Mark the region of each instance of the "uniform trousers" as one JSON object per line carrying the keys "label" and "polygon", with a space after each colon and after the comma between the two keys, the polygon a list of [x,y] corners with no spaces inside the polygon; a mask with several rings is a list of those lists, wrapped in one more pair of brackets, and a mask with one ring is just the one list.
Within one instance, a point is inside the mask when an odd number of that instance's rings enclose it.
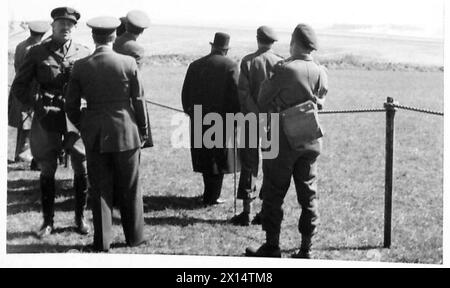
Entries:
{"label": "uniform trousers", "polygon": [[312,236],[316,229],[318,222],[317,199],[317,165],[316,161],[320,153],[321,142],[317,140],[311,143],[305,144],[303,148],[298,150],[293,150],[290,146],[284,133],[280,130],[280,148],[278,157],[274,159],[263,159],[263,171],[264,175],[262,187],[263,208],[262,226],[266,234],[279,237],[281,224],[283,217],[283,211],[282,206],[291,182],[292,177],[294,180],[298,201],[302,210],[298,227],[300,233],[305,236]]}
{"label": "uniform trousers", "polygon": [[120,197],[116,200],[120,207],[121,220],[126,241],[128,246],[135,246],[140,244],[144,241],[143,236],[144,219],[143,214],[143,201],[141,192],[139,188],[139,176],[140,148],[130,150],[121,152],[101,153],[98,149],[87,149],[88,170],[92,193],[92,202],[94,229],[94,247],[99,250],[109,250],[113,237],[112,228],[112,214],[114,197]]}
{"label": "uniform trousers", "polygon": [[[259,139],[258,134],[254,135],[251,135],[247,124],[246,126],[245,137],[245,147],[239,149],[240,151],[241,172],[239,180],[237,199],[250,200],[256,198],[256,183],[258,174],[259,164]],[[250,138],[254,138],[252,137],[256,137],[257,148],[251,148],[250,144],[251,144]]]}

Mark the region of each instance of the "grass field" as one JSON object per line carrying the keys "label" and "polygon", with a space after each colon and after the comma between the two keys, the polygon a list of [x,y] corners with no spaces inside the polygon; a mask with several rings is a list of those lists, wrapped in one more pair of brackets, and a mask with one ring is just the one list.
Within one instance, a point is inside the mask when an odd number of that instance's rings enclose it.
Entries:
{"label": "grass field", "polygon": [[[422,263],[442,263],[443,215],[443,118],[399,110],[396,116],[395,175],[392,249],[382,249],[384,197],[384,146],[385,114],[322,115],[321,119],[326,133],[323,153],[319,161],[319,185],[321,224],[315,239],[313,259],[362,260]],[[115,214],[115,235],[113,253],[134,253],[242,256],[246,246],[259,246],[265,237],[259,225],[243,228],[228,225],[226,220],[233,216],[233,176],[226,176],[222,196],[229,201],[224,206],[205,208],[201,205],[202,182],[201,175],[192,173],[189,150],[173,149],[170,144],[171,118],[174,113],[151,105],[151,118],[155,143],[154,148],[143,151],[141,169],[141,180],[145,209],[145,236],[149,240],[146,246],[132,249],[125,247],[119,213]],[[80,251],[93,240],[93,234],[83,238],[73,232],[73,201],[71,189],[71,171],[61,167],[57,172],[58,186],[55,223],[58,231],[43,242],[34,238],[33,232],[41,223],[38,183],[38,173],[25,170],[23,165],[8,163],[7,252],[12,253],[36,252],[44,253]],[[443,110],[443,73],[393,72],[348,70],[330,70],[330,89],[326,109],[344,109],[356,107],[380,108],[388,95],[403,104]],[[187,66],[159,67],[146,66],[143,73],[148,99],[180,108],[180,91]],[[288,257],[299,245],[297,223],[300,212],[292,185],[285,202],[285,219],[282,226],[281,245],[283,257]],[[8,159],[12,159],[16,132],[9,127]],[[259,200],[254,210],[260,209]]]}

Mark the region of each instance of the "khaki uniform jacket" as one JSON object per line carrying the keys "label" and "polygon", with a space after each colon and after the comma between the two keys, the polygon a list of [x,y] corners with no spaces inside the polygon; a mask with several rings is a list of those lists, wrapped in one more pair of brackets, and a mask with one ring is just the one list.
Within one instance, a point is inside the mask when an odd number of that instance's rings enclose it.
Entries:
{"label": "khaki uniform jacket", "polygon": [[[100,45],[92,55],[76,62],[74,66],[72,76],[67,89],[65,108],[69,119],[79,128],[87,150],[101,151],[99,153],[116,152],[121,152],[139,148],[141,144],[140,133],[146,134],[146,104],[144,96],[144,90],[136,62],[132,57],[127,56],[116,53],[111,48]],[[87,106],[85,111],[80,110],[82,97],[86,100]]]}
{"label": "khaki uniform jacket", "polygon": [[269,49],[259,49],[259,50],[244,57],[241,62],[240,69],[239,84],[238,82],[239,99],[241,107],[241,112],[246,113],[252,112],[255,113],[259,113],[259,109],[257,102],[261,84],[273,74],[273,69],[276,64],[282,60],[282,57],[275,54]]}
{"label": "khaki uniform jacket", "polygon": [[136,40],[135,36],[128,32],[126,32],[116,39],[114,44],[113,45],[113,49],[118,53],[130,56],[134,58],[135,58],[139,68],[143,67],[142,66],[145,54],[145,48],[140,45]]}
{"label": "khaki uniform jacket", "polygon": [[[73,40],[65,44],[66,48],[65,54],[58,45],[49,37],[40,44],[32,47],[27,54],[13,82],[11,89],[11,93],[15,97],[23,104],[34,108],[35,116],[40,122],[44,129],[49,131],[62,132],[67,130],[67,126],[71,126],[70,123],[66,123],[66,118],[63,109],[63,101],[46,100],[58,97],[63,99],[63,94],[69,79],[69,74],[65,72],[63,67],[66,67],[77,60],[85,57],[89,55],[90,51],[87,47],[73,42]],[[33,80],[36,80],[39,85],[39,92],[35,95],[29,92],[33,84]],[[61,113],[49,114],[48,106],[56,106],[62,109]],[[41,97],[45,95],[49,97]]]}
{"label": "khaki uniform jacket", "polygon": [[[313,58],[309,55],[301,55],[303,56],[292,57],[284,61],[278,63],[275,67],[273,76],[262,84],[258,98],[258,102],[261,112],[279,112],[309,100],[313,100],[317,103],[323,104],[324,98],[328,90],[327,72],[323,67],[313,62]],[[321,141],[319,139],[305,144],[304,150],[311,150],[320,153],[321,147]],[[280,125],[279,129],[280,135],[280,139],[286,139],[284,132]]]}
{"label": "khaki uniform jacket", "polygon": [[304,56],[293,57],[278,63],[275,67],[273,76],[269,79],[263,82],[258,98],[258,103],[262,112],[278,112],[307,101],[312,100],[316,102],[322,102],[328,90],[327,72],[323,67],[313,62],[313,58],[309,55],[302,55]]}

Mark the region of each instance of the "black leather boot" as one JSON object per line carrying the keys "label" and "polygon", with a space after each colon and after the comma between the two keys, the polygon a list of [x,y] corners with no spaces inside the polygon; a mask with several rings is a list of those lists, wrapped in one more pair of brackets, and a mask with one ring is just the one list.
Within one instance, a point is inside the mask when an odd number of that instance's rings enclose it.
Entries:
{"label": "black leather boot", "polygon": [[49,236],[53,230],[54,207],[55,199],[55,180],[54,176],[42,176],[41,174],[40,181],[41,197],[44,222],[37,233],[37,237],[42,238]]}
{"label": "black leather boot", "polygon": [[75,175],[74,178],[75,202],[75,222],[77,229],[78,233],[85,235],[89,234],[90,230],[89,226],[85,220],[84,215],[84,211],[86,207],[87,194],[88,188],[88,179],[87,175],[83,174],[84,175]]}
{"label": "black leather boot", "polygon": [[312,240],[312,236],[308,235],[302,235],[302,239],[301,246],[298,252],[292,255],[292,258],[309,259],[311,258],[310,252],[311,254]]}

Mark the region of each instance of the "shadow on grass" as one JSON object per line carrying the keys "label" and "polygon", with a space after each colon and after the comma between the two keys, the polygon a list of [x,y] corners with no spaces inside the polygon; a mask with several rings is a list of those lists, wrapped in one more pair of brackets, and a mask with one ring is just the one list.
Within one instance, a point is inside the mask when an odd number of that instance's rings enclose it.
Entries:
{"label": "shadow on grass", "polygon": [[[8,232],[7,235],[7,240],[9,241],[19,239],[23,239],[31,237],[38,239],[38,238],[35,231],[25,231],[23,232],[14,232],[12,233]],[[74,226],[62,227],[58,227],[53,230],[52,235],[62,234],[67,233],[71,233],[78,234],[75,225]]]}
{"label": "shadow on grass", "polygon": [[86,247],[82,245],[62,245],[46,244],[42,244],[38,244],[16,245],[7,245],[6,250],[7,254],[13,254],[36,253],[65,253],[72,250],[76,250],[79,251]]}
{"label": "shadow on grass", "polygon": [[193,210],[203,208],[203,200],[202,196],[190,197],[185,197],[169,195],[167,196],[144,196],[143,200],[144,202],[144,213],[155,211],[161,211],[166,209],[170,209],[179,210],[177,209],[186,210]]}
{"label": "shadow on grass", "polygon": [[[32,254],[41,253],[100,253],[92,250],[92,245],[62,245],[48,244],[42,243],[44,244],[38,244],[16,245],[7,245],[6,250],[7,254],[21,254],[34,253]],[[111,250],[116,249],[124,248],[128,247],[126,243],[113,243],[110,248]]]}
{"label": "shadow on grass", "polygon": [[153,226],[165,225],[180,226],[184,227],[187,226],[202,223],[200,224],[219,225],[227,224],[227,220],[221,219],[204,219],[189,217],[155,217],[153,218],[145,218],[145,221],[146,225]]}
{"label": "shadow on grass", "polygon": [[[8,180],[7,187],[7,215],[13,215],[32,211],[41,212],[40,196],[39,179],[29,180],[19,179],[21,180]],[[61,197],[72,197],[67,200],[55,203],[55,211],[72,211],[74,208],[74,204],[72,184],[72,180],[56,180],[56,198]]]}
{"label": "shadow on grass", "polygon": [[[383,247],[382,245],[378,246],[372,245],[374,246],[371,245],[367,246],[352,246],[332,247],[313,247],[314,250],[319,251],[367,251],[375,249],[382,249]],[[287,253],[294,253],[298,251],[299,247],[295,248],[289,249],[283,249],[282,252]]]}
{"label": "shadow on grass", "polygon": [[8,232],[7,235],[7,241],[18,239],[23,239],[31,237],[36,237],[36,233],[31,231],[27,231],[23,232],[16,232],[12,233]]}
{"label": "shadow on grass", "polygon": [[377,246],[373,245],[370,245],[366,246],[350,246],[332,247],[318,247],[317,250],[324,251],[340,251],[347,250],[362,251],[366,251],[376,249],[381,249],[384,247],[381,245]]}
{"label": "shadow on grass", "polygon": [[20,171],[30,171],[30,163],[28,162],[16,162],[9,160],[8,161],[7,172]]}

